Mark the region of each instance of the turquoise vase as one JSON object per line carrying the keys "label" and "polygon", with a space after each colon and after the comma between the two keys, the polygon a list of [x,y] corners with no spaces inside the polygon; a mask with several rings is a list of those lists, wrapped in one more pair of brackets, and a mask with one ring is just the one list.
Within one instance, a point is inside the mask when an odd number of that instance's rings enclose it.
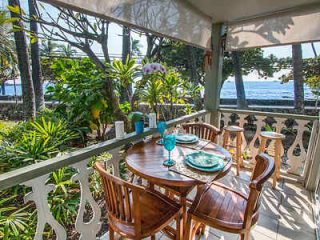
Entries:
{"label": "turquoise vase", "polygon": [[144,121],[138,121],[134,123],[136,133],[139,134],[143,133],[144,131]]}

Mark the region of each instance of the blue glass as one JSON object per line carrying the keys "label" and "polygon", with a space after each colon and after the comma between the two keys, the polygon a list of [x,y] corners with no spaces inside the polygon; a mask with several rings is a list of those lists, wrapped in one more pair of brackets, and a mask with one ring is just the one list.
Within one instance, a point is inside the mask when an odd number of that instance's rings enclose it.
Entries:
{"label": "blue glass", "polygon": [[168,167],[175,165],[175,161],[171,159],[171,151],[175,148],[176,144],[176,139],[174,135],[165,135],[163,138],[163,144],[165,149],[168,150],[169,154],[169,158],[163,162],[164,165]]}
{"label": "blue glass", "polygon": [[157,129],[160,135],[160,141],[159,139],[158,144],[163,144],[163,136],[167,126],[165,122],[163,121],[161,121],[157,123]]}

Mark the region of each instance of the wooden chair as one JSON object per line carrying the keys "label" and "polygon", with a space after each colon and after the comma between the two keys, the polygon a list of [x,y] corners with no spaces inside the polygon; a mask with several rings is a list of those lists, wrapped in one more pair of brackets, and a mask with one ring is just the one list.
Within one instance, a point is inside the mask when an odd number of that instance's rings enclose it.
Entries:
{"label": "wooden chair", "polygon": [[202,224],[228,232],[241,234],[241,240],[248,240],[250,237],[250,229],[257,222],[259,215],[259,210],[261,198],[261,192],[263,185],[273,173],[275,169],[274,160],[266,154],[259,154],[256,158],[257,163],[253,172],[252,179],[249,185],[250,191],[248,196],[238,192],[221,184],[213,183],[202,186],[203,190],[198,192],[194,202],[188,212],[187,229],[187,235],[193,239],[198,228]]}
{"label": "wooden chair", "polygon": [[[173,239],[182,239],[181,222],[181,214],[182,210],[179,204],[158,192],[144,188],[140,186],[132,184],[114,176],[105,171],[103,164],[100,162],[95,164],[95,168],[100,174],[102,181],[105,195],[105,199],[108,211],[109,233],[110,234],[109,239],[114,240],[114,232],[116,232],[122,236],[131,239],[140,239],[151,236],[151,240],[155,240],[155,234],[160,231],[164,231]],[[176,229],[169,226],[169,225],[174,219],[176,222]]]}
{"label": "wooden chair", "polygon": [[199,138],[208,140],[212,142],[215,142],[217,136],[221,134],[222,132],[217,128],[209,124],[203,123],[188,123],[182,125],[183,129],[188,133],[197,135]]}

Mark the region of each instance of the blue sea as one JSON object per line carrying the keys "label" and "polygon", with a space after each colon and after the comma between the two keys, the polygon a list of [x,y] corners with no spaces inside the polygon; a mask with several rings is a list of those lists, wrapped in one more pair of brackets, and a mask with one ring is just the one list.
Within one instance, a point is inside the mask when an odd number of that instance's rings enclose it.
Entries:
{"label": "blue sea", "polygon": [[[283,84],[279,81],[274,81],[258,80],[256,81],[245,81],[244,83],[246,95],[246,99],[286,99],[288,100],[293,99],[294,93],[294,88],[293,81],[289,81],[288,83],[283,83]],[[236,99],[236,90],[234,81],[226,80],[222,88],[221,95],[221,99]],[[315,97],[307,86],[304,87],[305,97],[306,100],[311,99],[315,99]],[[15,95],[14,90],[14,86],[7,83],[6,87],[6,95]],[[21,95],[21,84],[16,86],[17,95]],[[44,84],[44,90],[48,85],[49,84]]]}

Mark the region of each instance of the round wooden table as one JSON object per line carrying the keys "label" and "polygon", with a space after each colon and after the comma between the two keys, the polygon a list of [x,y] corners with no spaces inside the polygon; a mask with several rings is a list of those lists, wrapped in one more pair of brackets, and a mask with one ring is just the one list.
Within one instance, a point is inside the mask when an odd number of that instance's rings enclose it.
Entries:
{"label": "round wooden table", "polygon": [[[172,171],[163,165],[163,161],[168,158],[168,152],[163,146],[156,143],[157,139],[149,139],[134,145],[128,150],[126,160],[127,167],[136,175],[145,179],[149,182],[149,186],[153,188],[154,185],[162,186],[171,190],[180,196],[180,203],[183,208],[183,226],[185,226],[187,218],[187,195],[194,187],[205,183],[194,178],[192,178],[174,171]],[[214,153],[225,156],[229,160],[221,171],[216,172],[212,174],[215,180],[219,179],[227,174],[231,168],[232,162],[231,154],[224,148],[214,143],[206,141],[201,150],[204,151]],[[194,152],[199,151],[199,149],[193,149],[191,145],[186,145],[178,144],[171,153],[172,159],[176,161],[183,161],[185,155]]]}

